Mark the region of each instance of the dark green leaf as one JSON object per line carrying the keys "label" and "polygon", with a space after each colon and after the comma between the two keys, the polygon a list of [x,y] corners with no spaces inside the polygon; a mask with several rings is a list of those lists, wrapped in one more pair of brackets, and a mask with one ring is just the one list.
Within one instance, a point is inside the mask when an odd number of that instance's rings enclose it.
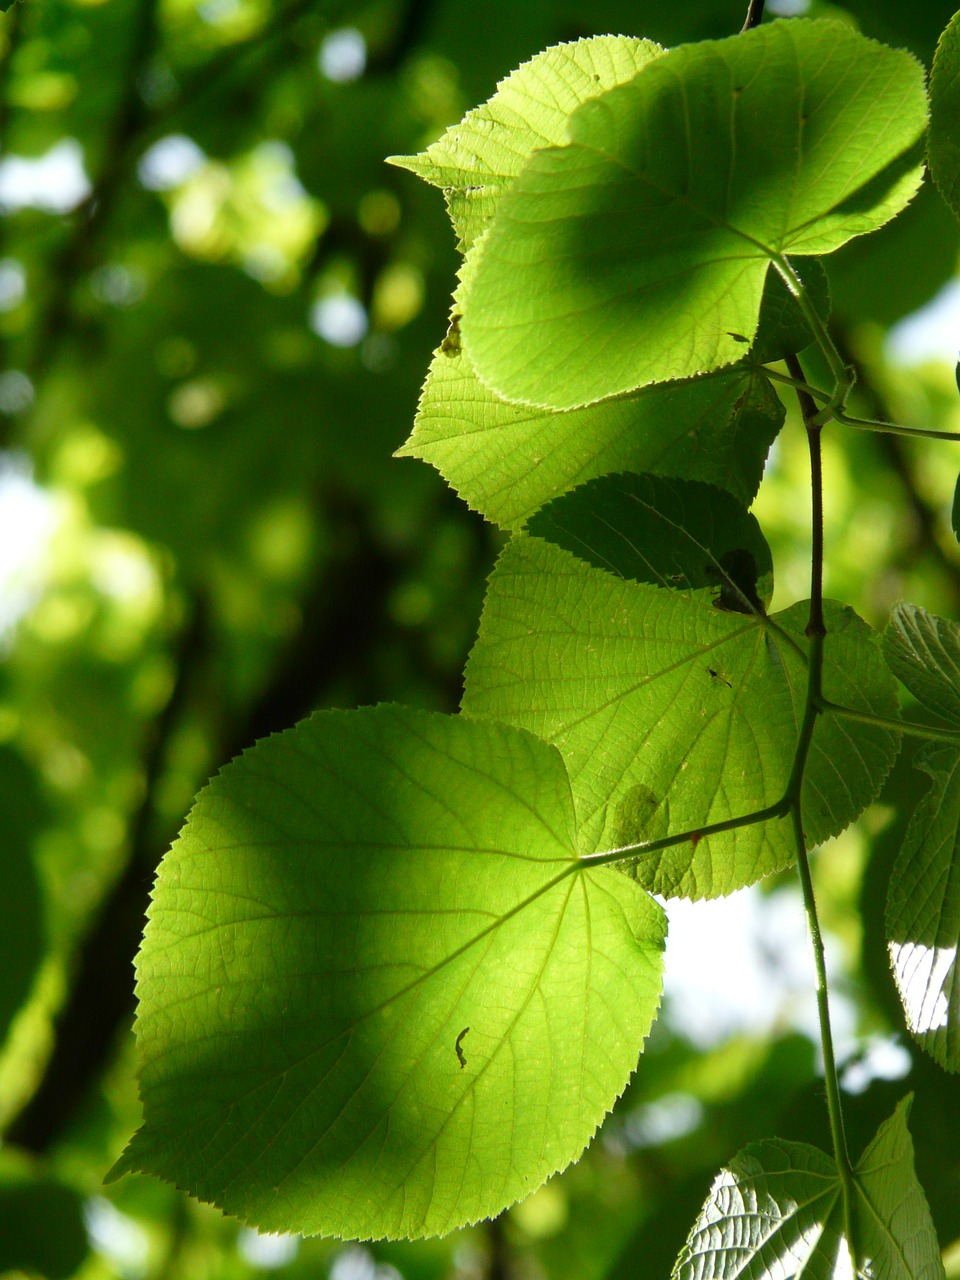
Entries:
{"label": "dark green leaf", "polygon": [[928,146],[928,160],[931,176],[955,215],[960,219],[960,12],[953,17],[940,37],[933,63],[930,80],[930,122]]}
{"label": "dark green leaf", "polygon": [[[890,880],[886,917],[887,938],[892,966],[908,1027],[925,1049],[945,1068],[960,1071],[960,975],[956,964],[960,940],[960,732],[956,745],[927,743],[917,755],[915,765],[930,776],[930,786],[911,817]],[[960,727],[960,625],[903,602],[895,608],[884,636],[885,655],[892,670],[924,707]]]}
{"label": "dark green leaf", "polygon": [[88,1237],[84,1226],[82,1199],[75,1189],[51,1177],[39,1174],[9,1155],[0,1166],[0,1273],[20,1272],[46,1277],[50,1280],[65,1280],[77,1270],[88,1254]]}
{"label": "dark green leaf", "polygon": [[936,616],[913,604],[901,603],[894,609],[883,637],[884,654],[890,667],[915,698],[931,712],[960,725],[960,625]]}

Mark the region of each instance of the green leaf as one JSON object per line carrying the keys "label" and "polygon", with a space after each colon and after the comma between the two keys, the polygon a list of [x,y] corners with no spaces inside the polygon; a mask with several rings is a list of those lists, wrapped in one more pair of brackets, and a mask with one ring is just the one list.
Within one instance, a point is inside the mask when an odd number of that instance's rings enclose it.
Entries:
{"label": "green leaf", "polygon": [[[960,942],[960,738],[956,746],[929,743],[916,755],[915,766],[930,776],[930,786],[911,817],[890,880],[886,916],[889,955],[908,1026],[923,1048],[942,1066],[953,1071],[960,1071],[960,976],[957,959]],[[884,637],[884,651],[892,670],[921,704],[955,726],[960,726],[960,626],[910,604],[899,604],[894,611]]]}
{"label": "green leaf", "polygon": [[486,103],[470,112],[418,157],[390,157],[388,162],[408,169],[445,192],[449,213],[464,252],[473,244],[492,219],[503,191],[513,182],[533,149],[566,143],[569,116],[585,102],[614,87],[630,80],[645,64],[663,52],[654,42],[619,36],[600,36],[550,47],[522,65],[498,85],[497,91]]}
{"label": "green leaf", "polygon": [[653,60],[630,82],[583,106],[570,118],[570,145],[536,151],[500,202],[496,217],[479,250],[477,272],[467,294],[462,327],[465,345],[482,381],[506,399],[559,408],[576,407],[653,382],[689,377],[736,361],[755,332],[767,269],[773,259],[831,252],[851,238],[881,226],[904,207],[920,183],[922,169],[914,152],[927,120],[922,68],[911,55],[878,44],[835,22],[777,21],[729,39],[679,47]]}
{"label": "green leaf", "polygon": [[[732,1280],[736,1277],[803,1276],[805,1280],[833,1280],[851,1273],[845,1229],[841,1180],[834,1161],[810,1145],[771,1139],[744,1148],[718,1176],[673,1271],[675,1280]],[[937,1239],[924,1194],[914,1171],[913,1144],[906,1124],[910,1098],[901,1101],[892,1117],[883,1123],[853,1171],[854,1214],[859,1274],[879,1280],[937,1280],[944,1275]]]}
{"label": "green leaf", "polygon": [[[434,465],[470,506],[506,528],[517,528],[546,501],[593,477],[623,470],[682,476],[719,485],[746,502],[756,494],[768,449],[784,421],[784,407],[757,366],[803,348],[810,339],[797,305],[778,276],[771,276],[765,294],[757,342],[749,360],[699,379],[653,386],[616,400],[568,412],[540,411],[503,401],[481,383],[459,341],[459,313],[442,345],[436,352],[422,394],[413,433],[397,456],[415,456]],[[814,259],[804,266],[810,291],[824,315],[829,309],[829,295],[823,267]]]}
{"label": "green leaf", "polygon": [[0,1273],[6,1276],[13,1272],[45,1277],[49,1280],[64,1280],[75,1273],[89,1253],[89,1242],[83,1219],[83,1203],[81,1197],[73,1187],[35,1169],[32,1164],[8,1149],[0,1162]]}
{"label": "green leaf", "polygon": [[[526,727],[560,748],[570,773],[583,849],[611,849],[651,838],[653,810],[671,834],[730,819],[780,801],[789,776],[807,682],[805,605],[766,617],[771,578],[769,555],[755,522],[729,495],[694,482],[624,476],[597,480],[547,506],[505,549],[490,581],[478,639],[467,666],[463,710]],[[812,844],[839,833],[875,796],[897,753],[898,735],[830,717],[817,724],[805,779],[803,822]],[[788,821],[777,819],[686,843],[642,858],[634,864],[645,885],[667,894],[706,898],[729,893],[792,861],[793,845]],[[886,716],[897,715],[896,690],[872,632],[850,609],[828,603],[824,688],[835,700]]]}
{"label": "green leaf", "polygon": [[658,1003],[665,925],[661,908],[624,876],[579,862],[569,783],[559,753],[527,734],[496,724],[382,705],[352,713],[323,712],[243,753],[205,789],[160,870],[138,966],[139,1030],[145,1122],[115,1171],[150,1171],[264,1229],[366,1238],[438,1235],[498,1212],[578,1157],[632,1072]]}
{"label": "green leaf", "polygon": [[889,954],[907,1025],[922,1047],[945,1069],[960,1072],[960,970],[957,962],[960,945],[960,742],[956,748],[946,745],[923,747],[914,764],[931,776],[931,786],[913,813],[890,879],[886,918]]}
{"label": "green leaf", "polygon": [[894,609],[883,637],[884,654],[892,671],[922,705],[944,719],[960,726],[960,626],[954,622],[940,618],[913,604],[900,603]]}
{"label": "green leaf", "polygon": [[840,1181],[834,1161],[812,1145],[773,1139],[749,1146],[735,1156],[716,1179],[673,1271],[674,1280],[729,1280],[743,1276],[802,1275],[805,1280],[830,1280],[841,1273],[841,1260],[850,1257],[843,1239],[843,1219]]}
{"label": "green leaf", "polygon": [[883,1123],[855,1167],[856,1208],[854,1228],[858,1235],[857,1248],[861,1271],[877,1280],[943,1280],[944,1269],[936,1234],[925,1195],[915,1173],[913,1144],[907,1124],[913,1097],[909,1095],[898,1104],[893,1116]]}
{"label": "green leaf", "polygon": [[[951,525],[957,539],[960,543],[960,476],[958,476],[951,509]],[[958,383],[958,389],[960,389],[960,362],[958,362],[958,371],[957,375]]]}
{"label": "green leaf", "polygon": [[930,123],[928,143],[928,162],[932,178],[955,215],[960,219],[960,12],[952,18],[941,35],[934,58],[930,78]]}

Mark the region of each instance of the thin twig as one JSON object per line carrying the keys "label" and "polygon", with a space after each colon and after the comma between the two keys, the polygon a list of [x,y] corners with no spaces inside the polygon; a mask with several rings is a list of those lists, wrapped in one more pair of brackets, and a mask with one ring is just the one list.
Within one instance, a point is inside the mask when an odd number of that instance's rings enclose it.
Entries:
{"label": "thin twig", "polygon": [[741,33],[745,32],[760,25],[763,17],[764,7],[764,0],[749,0],[748,11],[742,28]]}

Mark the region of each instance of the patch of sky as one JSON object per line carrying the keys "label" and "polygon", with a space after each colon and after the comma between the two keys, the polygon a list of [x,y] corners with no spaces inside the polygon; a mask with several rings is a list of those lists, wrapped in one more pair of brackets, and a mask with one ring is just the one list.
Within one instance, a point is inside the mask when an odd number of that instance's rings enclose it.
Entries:
{"label": "patch of sky", "polygon": [[261,1270],[274,1270],[286,1266],[295,1259],[299,1250],[300,1236],[285,1234],[261,1233],[251,1228],[241,1228],[237,1238],[237,1250],[242,1259],[250,1265]]}
{"label": "patch of sky", "polygon": [[357,346],[366,335],[369,325],[367,313],[361,302],[350,294],[336,294],[319,299],[311,309],[309,320],[310,326],[323,340],[335,347],[346,348]]}
{"label": "patch of sky", "polygon": [[138,176],[141,184],[149,190],[162,191],[176,189],[201,169],[206,161],[205,153],[191,138],[182,134],[171,134],[157,141],[142,156],[138,165]]}
{"label": "patch of sky", "polygon": [[106,1198],[97,1196],[87,1200],[84,1210],[84,1220],[91,1246],[95,1252],[107,1261],[123,1280],[137,1280],[146,1274],[149,1260],[149,1239],[145,1230],[134,1220],[120,1211]]}
{"label": "patch of sky", "polygon": [[[795,1030],[809,1038],[819,1051],[820,1041],[815,974],[802,899],[795,885],[764,893],[754,887],[714,901],[693,902],[677,899],[665,903],[670,925],[665,959],[664,1016],[671,1028],[703,1052],[739,1035],[763,1037]],[[910,1054],[891,1038],[873,1037],[864,1041],[857,1035],[857,1007],[842,991],[843,956],[840,944],[826,934],[827,970],[834,978],[829,1001],[837,1061],[845,1065],[843,1083],[848,1092],[861,1092],[872,1079],[899,1079],[910,1070]]]}
{"label": "patch of sky", "polygon": [[0,211],[6,214],[29,208],[55,214],[68,213],[79,205],[91,192],[91,184],[85,170],[83,152],[79,142],[72,138],[63,138],[43,154],[32,158],[8,154],[0,160]]}
{"label": "patch of sky", "polygon": [[60,513],[54,497],[34,482],[30,463],[26,456],[16,453],[0,453],[0,646],[7,647],[17,624],[38,599],[42,591],[49,543],[60,521]]}
{"label": "patch of sky", "polygon": [[366,69],[367,55],[366,43],[361,32],[354,27],[343,27],[332,32],[322,41],[318,55],[318,66],[324,77],[335,83],[346,83],[354,81],[361,77]]}
{"label": "patch of sky", "polygon": [[953,279],[944,286],[929,303],[891,327],[886,340],[886,355],[893,363],[903,366],[914,366],[932,360],[941,360],[954,365],[960,356],[960,279]]}

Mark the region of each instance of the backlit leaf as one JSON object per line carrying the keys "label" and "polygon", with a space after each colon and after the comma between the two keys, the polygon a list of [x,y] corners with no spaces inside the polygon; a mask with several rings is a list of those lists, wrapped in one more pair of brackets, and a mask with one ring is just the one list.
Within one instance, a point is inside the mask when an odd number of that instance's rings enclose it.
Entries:
{"label": "backlit leaf", "polygon": [[[625,476],[598,479],[549,505],[506,547],[490,580],[478,640],[467,666],[463,710],[526,727],[560,748],[571,777],[583,849],[616,848],[650,838],[649,817],[638,826],[638,795],[662,808],[672,834],[752,812],[780,801],[789,776],[807,685],[807,607],[801,603],[769,618],[770,557],[754,520],[729,495],[694,482]],[[804,784],[803,823],[812,844],[837,834],[874,798],[897,753],[898,734],[830,717],[816,727]],[[640,859],[634,866],[646,885],[666,894],[705,898],[725,894],[787,864],[794,856],[789,822],[777,819],[680,845]],[[872,631],[847,607],[828,602],[824,681],[827,697],[878,714],[896,716],[896,691]]]}
{"label": "backlit leaf", "polygon": [[347,713],[323,712],[243,753],[205,789],[160,870],[138,966],[138,1033],[145,1122],[115,1171],[148,1170],[264,1229],[368,1238],[434,1235],[499,1212],[578,1156],[631,1074],[659,1001],[663,912],[639,887],[612,869],[590,869],[578,859],[573,807],[562,759],[554,749],[511,727],[388,706]]}
{"label": "backlit leaf", "polygon": [[570,145],[535,151],[502,200],[483,244],[464,312],[463,341],[482,381],[507,399],[559,408],[574,407],[655,382],[684,378],[737,361],[756,330],[764,281],[772,259],[826,253],[895,216],[915,192],[922,175],[916,148],[926,123],[923,71],[912,55],[877,44],[836,23],[793,20],[770,23],[729,39],[678,47],[653,60],[630,82],[581,107],[569,121]]}
{"label": "backlit leaf", "polygon": [[[765,294],[757,343],[748,360],[703,378],[653,386],[604,404],[563,412],[519,406],[500,399],[481,383],[460,343],[458,320],[435,355],[420,401],[414,432],[398,455],[418,457],[433,464],[470,505],[504,527],[515,528],[546,501],[595,476],[623,470],[650,472],[706,481],[725,488],[747,503],[756,494],[768,449],[785,419],[782,404],[757,366],[804,347],[809,339],[797,307],[779,277],[771,277]],[[825,274],[817,259],[805,267],[806,283],[824,314],[829,305]]]}
{"label": "backlit leaf", "polygon": [[639,69],[663,51],[657,43],[621,36],[600,36],[550,47],[510,74],[486,103],[470,112],[418,157],[391,157],[390,162],[408,169],[445,192],[449,213],[464,252],[472,245],[493,217],[501,194],[511,184],[533,149],[566,143],[566,124],[573,111],[590,99],[633,78]]}
{"label": "backlit leaf", "polygon": [[886,921],[890,958],[908,1027],[923,1047],[946,1069],[960,1072],[960,970],[957,962],[960,945],[960,742],[957,747],[927,745],[916,758],[915,765],[930,775],[931,786],[913,813],[890,879]]}
{"label": "backlit leaf", "polygon": [[[674,1280],[732,1280],[736,1277],[802,1277],[806,1280],[839,1280],[852,1274],[845,1230],[841,1181],[834,1161],[817,1149],[804,1143],[770,1140],[745,1147],[717,1177],[674,1269]],[[892,1117],[883,1123],[853,1171],[854,1217],[859,1274],[878,1280],[938,1280],[944,1273],[930,1212],[914,1170],[913,1145],[906,1123],[910,1098],[900,1103]]]}
{"label": "backlit leaf", "polygon": [[[886,924],[890,957],[908,1027],[922,1045],[945,1069],[960,1071],[960,977],[957,960],[960,943],[960,735],[956,744],[926,743],[914,761],[931,779],[929,788],[912,815],[891,876],[887,903]],[[960,626],[913,605],[900,603],[894,611],[884,637],[884,649],[891,668],[922,705],[960,727]]]}
{"label": "backlit leaf", "polygon": [[960,13],[953,16],[940,37],[933,63],[930,79],[930,125],[928,145],[928,160],[931,176],[955,215],[960,219]]}

